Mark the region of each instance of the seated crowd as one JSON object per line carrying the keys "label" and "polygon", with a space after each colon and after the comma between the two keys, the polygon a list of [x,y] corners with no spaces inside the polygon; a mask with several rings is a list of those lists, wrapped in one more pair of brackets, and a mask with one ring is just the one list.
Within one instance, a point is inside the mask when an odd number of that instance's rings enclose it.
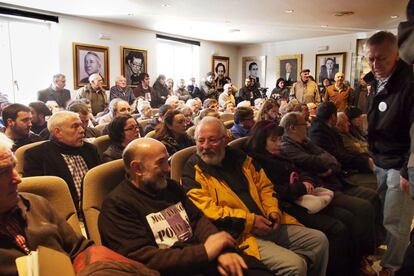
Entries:
{"label": "seated crowd", "polygon": [[[138,75],[139,85],[133,89],[127,86],[125,77],[119,75],[109,94],[109,102],[100,74],[92,74],[87,85],[76,92],[76,98],[71,100],[69,91],[65,89],[65,75],[54,75],[52,85],[38,94],[38,101],[25,105],[14,103],[1,105],[3,132],[0,136],[0,195],[8,194],[8,198],[0,201],[0,241],[7,240],[9,245],[0,245],[0,262],[7,268],[0,268],[0,274],[15,275],[14,258],[41,244],[69,254],[72,259],[92,245],[90,241],[75,235],[42,198],[15,191],[20,179],[15,170],[14,152],[24,145],[44,141],[24,151],[23,176],[57,175],[66,181],[80,219],[82,215],[83,179],[89,170],[105,162],[123,159],[126,175],[104,201],[98,223],[103,245],[128,259],[128,264],[151,275],[200,275],[378,275],[372,267],[377,247],[384,243],[386,232],[382,223],[382,208],[374,173],[374,160],[369,151],[364,120],[367,110],[359,108],[368,95],[358,94],[346,83],[342,71],[336,74],[334,83],[329,86],[325,80],[320,88],[305,68],[296,83],[291,84],[279,77],[269,99],[263,98],[261,89],[254,79],[246,78],[244,87],[237,89],[229,78],[217,80],[212,72],[198,85],[193,77],[187,87],[184,79],[178,79],[175,91],[173,81],[160,74],[151,88],[148,73]],[[29,205],[46,212],[51,223],[59,225],[56,240],[28,234],[41,215],[30,214]],[[194,145],[195,150],[184,164],[180,184],[170,178],[170,159],[175,153]],[[22,245],[16,238],[16,233],[2,227],[17,224],[18,232],[28,240]],[[94,143],[105,135],[109,145],[100,152]],[[228,142],[245,139],[237,146]]]}

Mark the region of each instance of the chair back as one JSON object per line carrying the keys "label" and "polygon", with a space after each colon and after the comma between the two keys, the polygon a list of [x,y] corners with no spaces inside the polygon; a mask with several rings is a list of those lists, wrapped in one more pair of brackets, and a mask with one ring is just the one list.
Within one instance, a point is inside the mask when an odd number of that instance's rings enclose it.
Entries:
{"label": "chair back", "polygon": [[191,155],[196,152],[196,146],[192,146],[181,150],[177,152],[172,155],[170,164],[171,166],[171,179],[176,180],[174,181],[180,182],[181,177],[184,166]]}
{"label": "chair back", "polygon": [[196,126],[194,125],[187,129],[186,134],[187,132],[187,135],[193,138],[194,138],[194,137]]}
{"label": "chair back", "polygon": [[220,120],[224,122],[229,121],[234,121],[234,114],[232,113],[224,113],[220,115]]}
{"label": "chair back", "polygon": [[37,142],[31,143],[20,147],[16,150],[15,155],[15,156],[17,160],[16,169],[17,171],[20,176],[23,176],[24,162],[24,155],[25,151],[29,149],[39,145],[47,141],[39,141]]}
{"label": "chair back", "polygon": [[109,135],[102,135],[104,136],[97,137],[97,138],[93,140],[92,145],[93,143],[96,147],[101,160],[102,160],[103,154],[107,149],[111,143],[111,141]]}
{"label": "chair back", "polygon": [[74,204],[68,187],[66,182],[62,178],[54,176],[37,176],[33,177],[26,177],[22,178],[22,182],[18,186],[19,192],[23,192],[32,193],[43,197],[47,199],[54,210],[69,223],[75,232],[82,234],[79,221],[77,215],[76,209]]}
{"label": "chair back", "polygon": [[140,120],[138,119],[137,123],[138,123],[140,127],[140,132],[142,129],[141,137],[145,136],[144,135],[143,131],[148,123],[153,119],[146,119]]}
{"label": "chair back", "polygon": [[248,139],[248,137],[242,137],[237,139],[236,139],[228,143],[228,146],[244,151],[244,148],[246,143]]}
{"label": "chair back", "polygon": [[83,192],[82,209],[85,220],[85,225],[88,237],[94,241],[97,245],[101,245],[101,240],[98,227],[98,219],[102,204],[105,198],[125,177],[124,163],[122,159],[111,161],[90,169],[85,176],[83,186]]}
{"label": "chair back", "polygon": [[233,127],[234,123],[234,121],[225,121],[224,124],[227,129],[231,129]]}
{"label": "chair back", "polygon": [[147,138],[153,138],[155,136],[156,130],[153,130],[149,132],[144,136]]}
{"label": "chair back", "polygon": [[101,134],[103,131],[103,129],[110,123],[104,123],[100,124],[99,123],[96,127],[95,125],[95,129],[99,131]]}

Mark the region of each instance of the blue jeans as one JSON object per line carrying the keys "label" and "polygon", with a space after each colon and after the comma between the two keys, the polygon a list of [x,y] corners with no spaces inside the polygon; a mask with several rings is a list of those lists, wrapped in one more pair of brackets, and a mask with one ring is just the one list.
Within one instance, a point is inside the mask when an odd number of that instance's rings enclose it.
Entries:
{"label": "blue jeans", "polygon": [[383,256],[381,263],[381,266],[391,268],[395,270],[399,268],[403,262],[404,254],[409,243],[411,222],[413,218],[414,210],[414,204],[409,193],[402,192],[400,188],[400,171],[393,169],[385,169],[375,166],[375,172],[378,182],[378,190],[383,206],[383,223],[387,233],[386,240],[387,250]]}

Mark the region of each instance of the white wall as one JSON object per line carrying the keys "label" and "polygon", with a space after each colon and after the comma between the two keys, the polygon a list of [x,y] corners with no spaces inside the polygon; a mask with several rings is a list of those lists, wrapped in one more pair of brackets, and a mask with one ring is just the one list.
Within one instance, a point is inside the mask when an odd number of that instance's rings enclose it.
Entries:
{"label": "white wall", "polygon": [[[126,26],[69,16],[59,16],[60,23],[57,26],[57,32],[59,44],[59,70],[67,76],[67,88],[74,91],[73,63],[72,42],[105,46],[109,47],[110,86],[114,84],[114,79],[121,74],[120,46],[129,46],[134,48],[147,49],[148,53],[148,72],[153,81],[155,81],[157,74],[156,62],[157,52],[155,32]],[[207,72],[211,70],[211,55],[229,56],[230,60],[230,76],[237,84],[238,80],[237,68],[239,67],[238,58],[238,47],[230,45],[204,41],[200,41],[200,71],[201,76],[194,76],[199,78],[204,77]],[[101,33],[107,34],[111,36],[111,40],[102,40],[97,36]]]}
{"label": "white wall", "polygon": [[[311,70],[311,75],[315,76],[315,66],[316,54],[346,52],[345,76],[347,80],[350,80],[351,72],[352,56],[356,51],[356,39],[369,37],[372,33],[354,33],[356,34],[351,34],[335,36],[322,37],[307,39],[282,42],[267,43],[252,45],[248,45],[240,47],[239,52],[239,63],[241,64],[243,56],[267,56],[266,85],[271,91],[275,86],[276,79],[280,76],[276,76],[276,56],[287,55],[302,54],[302,69],[306,68]],[[318,52],[318,47],[327,46],[329,47],[328,51]],[[242,70],[241,65],[238,70],[238,77],[241,82]],[[390,30],[395,33],[396,33],[396,30]]]}

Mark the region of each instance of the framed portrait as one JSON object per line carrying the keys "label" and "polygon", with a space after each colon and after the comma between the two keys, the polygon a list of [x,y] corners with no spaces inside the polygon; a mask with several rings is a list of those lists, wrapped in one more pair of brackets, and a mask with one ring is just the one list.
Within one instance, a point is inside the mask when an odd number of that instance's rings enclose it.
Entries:
{"label": "framed portrait", "polygon": [[334,77],[337,72],[341,72],[345,73],[346,53],[342,52],[340,53],[336,53],[318,54],[316,55],[315,70],[316,74],[315,79],[320,85],[325,78],[330,79],[331,83],[334,82]]}
{"label": "framed portrait", "polygon": [[368,39],[366,38],[364,39],[357,39],[356,46],[356,51],[355,55],[352,56],[352,63],[351,78],[351,82],[356,88],[359,84],[360,76],[367,73],[371,71],[371,69],[368,63],[366,56],[366,43]]}
{"label": "framed portrait", "polygon": [[139,83],[139,79],[138,78],[139,74],[143,73],[147,73],[147,50],[121,46],[121,74],[125,77],[127,81],[127,85],[132,87],[136,87]]}
{"label": "framed portrait", "polygon": [[73,46],[73,55],[74,77],[74,84],[75,90],[89,83],[88,77],[95,73],[99,73],[103,79],[103,85],[104,89],[109,89],[109,47],[94,45],[75,43],[74,41]]}
{"label": "framed portrait", "polygon": [[302,55],[301,54],[297,54],[293,55],[289,55],[277,56],[276,59],[276,78],[284,78],[287,86],[291,86],[292,84],[298,80],[298,76],[300,76],[300,73],[302,69]]}
{"label": "framed portrait", "polygon": [[249,57],[242,57],[242,75],[243,83],[246,78],[249,77],[255,80],[255,82],[260,84],[260,88],[266,84],[265,80],[266,74],[266,56],[251,56]]}

